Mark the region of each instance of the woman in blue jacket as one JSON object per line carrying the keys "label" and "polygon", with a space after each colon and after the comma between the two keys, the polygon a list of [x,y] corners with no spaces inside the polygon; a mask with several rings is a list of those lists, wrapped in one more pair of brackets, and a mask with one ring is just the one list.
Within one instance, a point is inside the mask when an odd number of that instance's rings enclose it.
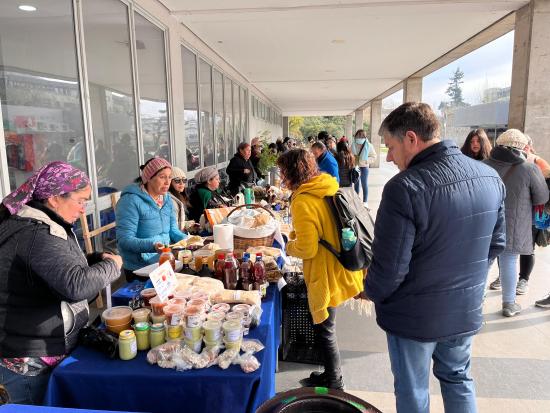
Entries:
{"label": "woman in blue jacket", "polygon": [[171,199],[168,193],[171,181],[172,167],[170,163],[162,158],[154,157],[140,167],[141,171],[140,176],[135,183],[128,186],[123,190],[116,208],[116,229],[118,250],[123,259],[123,269],[127,279],[130,280],[135,278],[133,271],[158,261],[158,253],[162,245],[167,245],[179,241],[188,235],[179,230]]}

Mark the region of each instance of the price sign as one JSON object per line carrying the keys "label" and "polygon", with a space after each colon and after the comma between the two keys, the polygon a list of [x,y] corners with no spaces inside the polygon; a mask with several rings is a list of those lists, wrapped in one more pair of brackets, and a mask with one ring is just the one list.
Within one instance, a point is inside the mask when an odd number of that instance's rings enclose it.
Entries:
{"label": "price sign", "polygon": [[160,266],[152,272],[150,273],[150,277],[159,299],[163,302],[167,300],[169,296],[173,294],[178,284],[175,274],[168,260]]}

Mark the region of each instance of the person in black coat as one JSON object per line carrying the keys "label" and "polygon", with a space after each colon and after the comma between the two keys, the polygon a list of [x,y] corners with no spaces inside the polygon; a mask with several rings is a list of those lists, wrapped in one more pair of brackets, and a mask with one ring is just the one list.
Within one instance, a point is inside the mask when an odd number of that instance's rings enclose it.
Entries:
{"label": "person in black coat", "polygon": [[254,167],[250,160],[251,154],[251,144],[244,142],[239,144],[237,153],[234,155],[226,169],[229,179],[228,189],[233,197],[239,192],[240,185],[250,186],[254,184],[256,180],[256,175]]}
{"label": "person in black coat", "polygon": [[424,103],[408,102],[391,112],[383,122],[378,133],[383,137],[388,148],[387,161],[393,161],[401,171],[386,183],[376,220],[373,247],[373,257],[365,282],[365,294],[374,302],[379,326],[386,331],[390,360],[395,378],[397,413],[425,412],[429,405],[429,377],[432,360],[434,375],[439,379],[445,410],[476,412],[475,387],[470,373],[473,336],[481,329],[483,320],[482,307],[489,265],[506,247],[506,228],[504,212],[505,187],[497,172],[486,165],[463,155],[453,141],[440,141],[439,121],[430,106]]}

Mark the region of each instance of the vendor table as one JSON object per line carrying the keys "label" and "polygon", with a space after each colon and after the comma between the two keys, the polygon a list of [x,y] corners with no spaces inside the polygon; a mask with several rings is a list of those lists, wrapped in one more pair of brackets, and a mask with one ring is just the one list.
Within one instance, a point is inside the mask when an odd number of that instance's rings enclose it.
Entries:
{"label": "vendor table", "polygon": [[[75,409],[71,409],[52,407],[37,406],[27,405],[11,404],[8,404],[0,406],[0,412],[3,413],[122,413],[120,412],[115,412],[111,411],[99,410]],[[122,412],[123,413],[132,413],[130,412]]]}
{"label": "vendor table", "polygon": [[232,365],[225,371],[216,366],[204,369],[179,372],[173,369],[165,369],[147,363],[145,351],[139,353],[135,359],[128,361],[106,359],[104,355],[88,348],[79,347],[52,372],[44,404],[50,406],[148,412],[201,412],[218,413],[227,412],[236,413],[253,412],[265,401],[275,395],[275,372],[280,334],[281,311],[280,294],[275,285],[268,287],[266,298],[262,302],[263,312],[260,325],[251,331],[247,338],[257,338],[267,347],[256,355],[261,364],[261,368],[252,373],[243,373],[239,366]]}

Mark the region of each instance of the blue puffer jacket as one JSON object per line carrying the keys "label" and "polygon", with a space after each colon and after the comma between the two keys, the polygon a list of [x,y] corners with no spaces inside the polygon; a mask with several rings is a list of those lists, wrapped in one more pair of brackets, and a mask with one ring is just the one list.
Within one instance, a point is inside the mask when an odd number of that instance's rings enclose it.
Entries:
{"label": "blue puffer jacket", "polygon": [[454,142],[444,141],[433,145],[415,156],[406,170],[393,177],[385,186],[376,222],[373,249],[374,257],[365,281],[365,293],[375,303],[378,323],[382,329],[394,335],[419,341],[441,341],[474,334],[482,327],[482,304],[488,269],[488,263],[505,249],[504,185],[495,170],[462,154]]}
{"label": "blue puffer jacket", "polygon": [[116,206],[116,233],[118,250],[123,259],[123,265],[125,269],[132,271],[156,262],[159,256],[155,251],[154,244],[158,242],[166,245],[179,241],[187,236],[179,230],[171,199],[167,193],[164,197],[164,204],[160,209],[150,195],[143,191],[139,184],[131,184],[122,191],[121,197]]}
{"label": "blue puffer jacket", "polygon": [[318,166],[321,171],[329,174],[336,178],[339,183],[339,173],[338,164],[331,152],[327,150],[327,151],[317,159]]}

